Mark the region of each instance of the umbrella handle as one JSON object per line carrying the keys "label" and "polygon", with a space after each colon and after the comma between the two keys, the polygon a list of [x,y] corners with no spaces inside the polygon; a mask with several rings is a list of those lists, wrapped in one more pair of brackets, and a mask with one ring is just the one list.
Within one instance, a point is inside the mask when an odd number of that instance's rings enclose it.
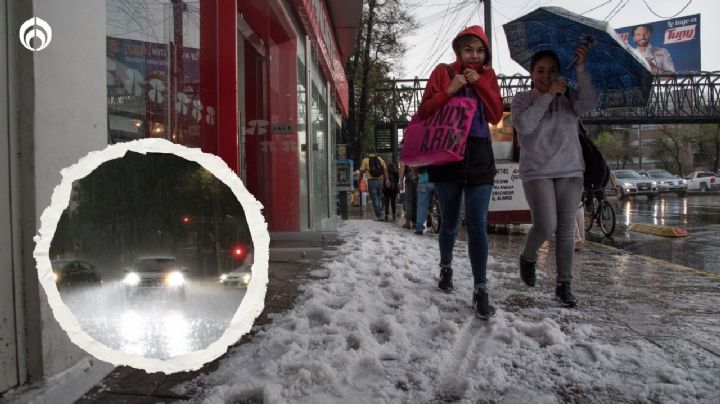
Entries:
{"label": "umbrella handle", "polygon": [[[594,38],[590,35],[584,35],[581,37],[584,45],[589,49],[587,50],[589,50],[594,42]],[[579,56],[575,56],[570,63],[567,68],[567,70],[568,70],[577,63],[578,57]]]}

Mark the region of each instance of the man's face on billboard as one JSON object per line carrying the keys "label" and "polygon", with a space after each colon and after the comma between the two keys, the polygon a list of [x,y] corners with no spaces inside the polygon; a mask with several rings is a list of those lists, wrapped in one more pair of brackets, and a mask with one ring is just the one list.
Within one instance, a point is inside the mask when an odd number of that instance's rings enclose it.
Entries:
{"label": "man's face on billboard", "polygon": [[648,45],[651,34],[649,30],[645,26],[637,27],[633,33],[633,39],[639,47],[645,47]]}

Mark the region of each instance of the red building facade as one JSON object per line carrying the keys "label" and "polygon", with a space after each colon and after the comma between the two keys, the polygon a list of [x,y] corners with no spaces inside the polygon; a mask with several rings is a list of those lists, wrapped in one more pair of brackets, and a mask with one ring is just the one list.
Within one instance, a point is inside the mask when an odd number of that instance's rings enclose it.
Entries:
{"label": "red building facade", "polygon": [[220,156],[242,179],[246,186],[264,206],[264,213],[271,232],[333,231],[335,227],[334,157],[336,136],[342,119],[348,115],[348,85],[343,68],[351,50],[360,21],[363,1],[328,2],[324,0],[225,0],[169,1],[150,6],[138,2],[138,10],[127,10],[127,2],[107,0],[108,88],[108,124],[110,143],[148,137],[161,137]]}

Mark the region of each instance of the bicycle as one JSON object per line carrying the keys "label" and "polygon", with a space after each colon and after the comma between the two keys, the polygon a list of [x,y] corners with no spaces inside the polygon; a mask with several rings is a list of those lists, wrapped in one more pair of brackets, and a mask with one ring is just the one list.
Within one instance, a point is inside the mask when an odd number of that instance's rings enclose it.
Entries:
{"label": "bicycle", "polygon": [[602,232],[605,236],[610,237],[615,230],[616,222],[616,217],[614,209],[610,203],[605,199],[605,189],[597,189],[595,190],[585,190],[583,193],[583,202],[585,209],[585,230],[589,231],[593,226],[597,222]]}

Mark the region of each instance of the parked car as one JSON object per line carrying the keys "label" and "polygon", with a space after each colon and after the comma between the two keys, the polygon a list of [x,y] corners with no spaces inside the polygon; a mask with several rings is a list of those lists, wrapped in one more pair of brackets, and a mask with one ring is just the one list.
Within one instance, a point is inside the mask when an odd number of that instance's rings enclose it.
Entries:
{"label": "parked car", "polygon": [[657,182],[658,189],[661,194],[674,192],[681,197],[685,195],[688,187],[686,180],[665,170],[659,169],[653,169],[651,170],[641,171],[637,172],[641,175],[654,180]]}
{"label": "parked car", "polygon": [[69,288],[85,286],[98,286],[102,284],[102,277],[101,272],[96,266],[89,262],[84,260],[62,259],[51,261],[51,266],[53,271],[53,275],[58,289],[65,288]]}
{"label": "parked car", "polygon": [[634,170],[615,170],[611,172],[615,186],[615,194],[618,200],[621,200],[629,196],[645,195],[649,201],[658,196],[659,192],[656,181],[642,176]]}
{"label": "parked car", "polygon": [[175,257],[169,256],[150,256],[137,258],[131,268],[126,269],[126,274],[123,280],[126,292],[126,296],[130,297],[144,291],[161,290],[165,291],[183,299],[185,298],[185,289],[187,269],[179,265]]}
{"label": "parked car", "polygon": [[687,183],[688,187],[688,191],[697,191],[704,192],[712,190],[717,190],[719,185],[716,177],[714,173],[709,171],[695,171],[686,176]]}

